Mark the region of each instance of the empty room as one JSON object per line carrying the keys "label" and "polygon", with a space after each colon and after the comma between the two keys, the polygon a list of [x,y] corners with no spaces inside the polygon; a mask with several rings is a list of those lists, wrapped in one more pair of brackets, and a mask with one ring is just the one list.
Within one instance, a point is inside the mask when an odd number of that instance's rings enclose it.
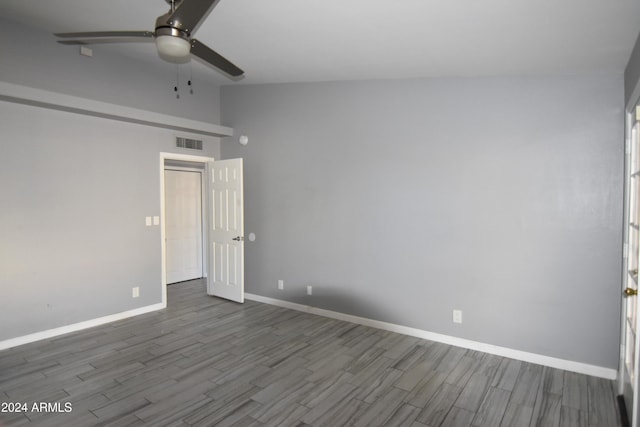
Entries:
{"label": "empty room", "polygon": [[1,0],[0,11],[0,426],[424,426],[640,426],[640,346],[637,296],[640,243],[640,1],[420,0],[384,1],[117,0]]}

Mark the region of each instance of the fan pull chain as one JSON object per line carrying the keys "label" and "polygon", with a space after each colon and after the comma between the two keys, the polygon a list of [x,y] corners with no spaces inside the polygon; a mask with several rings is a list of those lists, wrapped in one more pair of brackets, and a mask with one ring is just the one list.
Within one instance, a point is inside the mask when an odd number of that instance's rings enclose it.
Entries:
{"label": "fan pull chain", "polygon": [[[176,95],[176,99],[180,99],[179,85],[180,77],[180,69],[178,64],[176,64],[176,82],[174,88],[174,92]],[[192,95],[194,94],[193,83],[192,84],[193,78],[193,72],[191,66],[190,67],[190,76],[187,82],[189,89],[190,94]]]}
{"label": "fan pull chain", "polygon": [[179,68],[177,64],[176,65],[176,84],[174,87],[174,91],[176,94],[176,99],[180,99],[179,88]]}

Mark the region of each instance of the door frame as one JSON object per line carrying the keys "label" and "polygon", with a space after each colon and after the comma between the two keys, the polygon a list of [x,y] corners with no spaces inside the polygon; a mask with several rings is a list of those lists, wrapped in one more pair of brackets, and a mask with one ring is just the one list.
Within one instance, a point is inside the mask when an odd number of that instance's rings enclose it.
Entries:
{"label": "door frame", "polygon": [[[167,288],[166,271],[165,212],[165,160],[187,161],[191,162],[204,164],[205,172],[208,163],[216,160],[213,157],[185,154],[166,152],[161,152],[159,161],[160,175],[160,205],[161,211],[160,220],[161,242],[161,286],[162,306],[167,307]],[[203,245],[203,260],[208,260],[208,252],[204,252],[207,248],[206,242],[208,241],[206,231],[208,228],[208,215],[203,215],[202,221]],[[209,212],[205,206],[208,206],[208,196],[204,196],[202,200],[204,213]],[[203,267],[203,277],[206,277],[206,263]],[[202,190],[205,191],[204,184]]]}

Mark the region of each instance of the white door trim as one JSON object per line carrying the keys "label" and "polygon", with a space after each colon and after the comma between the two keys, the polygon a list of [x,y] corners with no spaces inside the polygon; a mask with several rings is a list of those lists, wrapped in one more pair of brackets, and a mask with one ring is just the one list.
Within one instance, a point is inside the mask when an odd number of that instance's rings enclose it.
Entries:
{"label": "white door trim", "polygon": [[[626,289],[628,276],[627,268],[628,248],[628,227],[625,225],[628,224],[629,193],[630,179],[629,177],[630,159],[632,112],[626,112],[625,119],[625,139],[624,162],[624,180],[623,213],[623,253],[621,269],[621,282],[620,295]],[[621,324],[620,337],[620,347],[619,362],[617,378],[617,389],[618,395],[623,395],[624,391],[624,378],[625,362],[626,340],[626,304],[621,303],[620,324]]]}
{"label": "white door trim", "polygon": [[[160,177],[160,209],[161,213],[160,218],[161,244],[161,291],[162,301],[161,303],[163,307],[167,307],[167,291],[166,268],[166,256],[165,233],[165,199],[164,195],[165,189],[165,160],[170,160],[187,161],[206,164],[216,160],[212,157],[165,152],[161,152],[159,161]],[[208,224],[208,219],[203,215],[203,230]],[[203,199],[203,206],[208,199]]]}

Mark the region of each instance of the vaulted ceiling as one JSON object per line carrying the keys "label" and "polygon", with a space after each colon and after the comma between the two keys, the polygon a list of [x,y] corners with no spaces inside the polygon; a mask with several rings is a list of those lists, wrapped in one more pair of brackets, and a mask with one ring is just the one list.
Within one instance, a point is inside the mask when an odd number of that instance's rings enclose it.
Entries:
{"label": "vaulted ceiling", "polygon": [[[458,76],[531,75],[623,72],[640,29],[640,1],[635,0],[278,0],[220,0],[194,36],[246,70],[246,77],[237,84],[254,83]],[[1,0],[0,16],[48,33],[61,32],[116,30],[153,30],[155,18],[169,10],[165,0]],[[142,64],[161,64],[153,44],[144,43],[132,45],[94,45],[96,55],[103,49],[120,54]],[[232,83],[218,75],[220,84]]]}

